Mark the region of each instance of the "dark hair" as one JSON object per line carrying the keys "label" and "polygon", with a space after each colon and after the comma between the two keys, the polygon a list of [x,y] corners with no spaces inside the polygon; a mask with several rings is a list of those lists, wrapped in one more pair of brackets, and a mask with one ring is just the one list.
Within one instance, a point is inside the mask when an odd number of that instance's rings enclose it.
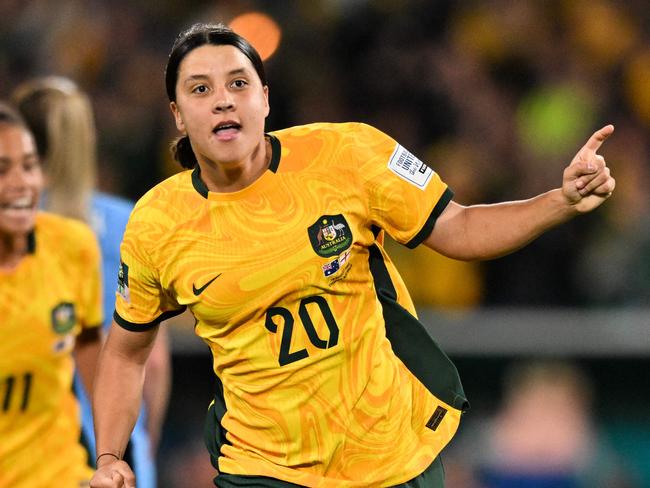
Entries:
{"label": "dark hair", "polygon": [[18,109],[25,121],[29,126],[34,136],[38,153],[41,158],[45,157],[48,150],[47,121],[43,114],[47,113],[47,108],[44,94],[40,93],[28,98],[15,101]]}
{"label": "dark hair", "polygon": [[0,101],[0,124],[4,124],[23,127],[28,130],[26,123],[17,110],[15,110],[12,106],[5,102]]}
{"label": "dark hair", "polygon": [[[178,76],[178,71],[180,64],[186,55],[194,49],[203,45],[229,45],[233,46],[243,53],[251,62],[263,85],[267,85],[264,67],[260,55],[247,40],[223,24],[212,24],[198,23],[193,25],[188,29],[179,34],[174,43],[170,53],[165,71],[165,81],[168,98],[172,102],[176,102],[176,87]],[[185,168],[194,168],[197,163],[196,157],[192,150],[189,137],[185,135],[174,140],[171,145],[171,151],[174,158]]]}

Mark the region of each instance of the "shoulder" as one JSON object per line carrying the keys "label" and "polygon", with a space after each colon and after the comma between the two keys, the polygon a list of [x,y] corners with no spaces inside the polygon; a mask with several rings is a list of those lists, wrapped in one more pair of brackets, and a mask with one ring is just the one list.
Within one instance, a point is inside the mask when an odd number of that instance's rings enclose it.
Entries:
{"label": "shoulder", "polygon": [[134,239],[141,242],[145,240],[153,244],[171,229],[191,217],[198,206],[203,204],[205,200],[194,187],[192,181],[192,171],[188,170],[176,174],[157,184],[143,195],[136,203],[131,213],[126,227],[125,238]]}
{"label": "shoulder", "polygon": [[285,171],[307,167],[324,169],[335,166],[337,171],[357,171],[359,164],[364,164],[376,156],[380,156],[385,159],[395,148],[396,141],[377,129],[365,123],[353,122],[343,123],[317,123],[293,127],[270,133],[280,141],[282,160],[280,164],[281,171]]}
{"label": "shoulder", "polygon": [[93,233],[90,227],[85,223],[79,220],[66,217],[56,214],[42,211],[38,214],[36,222],[36,228],[38,234],[42,233],[54,237],[67,240],[67,236],[74,238],[87,235]]}
{"label": "shoulder", "polygon": [[315,123],[291,127],[276,131],[270,133],[281,140],[296,140],[320,138],[323,139],[345,139],[361,135],[372,135],[378,137],[387,137],[384,133],[372,126],[361,122],[341,122],[337,123]]}
{"label": "shoulder", "polygon": [[36,231],[37,247],[44,245],[71,252],[89,250],[94,251],[97,247],[96,237],[92,229],[85,223],[79,220],[74,219],[47,212],[39,212],[36,222]]}
{"label": "shoulder", "polygon": [[176,174],[168,178],[157,184],[145,193],[135,204],[132,214],[132,218],[137,215],[140,218],[175,207],[179,200],[183,200],[198,194],[192,184],[192,170],[187,170]]}

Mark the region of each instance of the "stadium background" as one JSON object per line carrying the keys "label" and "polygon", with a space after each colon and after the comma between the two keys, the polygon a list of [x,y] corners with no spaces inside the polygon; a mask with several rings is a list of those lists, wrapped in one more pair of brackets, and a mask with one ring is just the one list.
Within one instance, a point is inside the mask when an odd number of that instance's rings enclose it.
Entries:
{"label": "stadium background", "polygon": [[[650,486],[649,354],[650,350],[650,13],[647,1],[569,0],[527,1],[319,0],[312,1],[4,0],[0,2],[0,92],[5,99],[20,81],[42,74],[69,75],[92,95],[100,138],[100,189],[135,199],[163,178],[179,170],[166,150],[175,132],[164,91],[163,70],[175,34],[195,21],[238,21],[239,29],[272,56],[266,61],[272,109],[267,130],[314,121],[364,121],[384,130],[432,165],[453,188],[458,202],[466,204],[525,198],[559,185],[563,167],[595,127],[614,122],[617,132],[602,148],[618,184],[614,197],[598,211],[552,231],[522,251],[488,263],[457,263],[423,251],[408,252],[390,243],[389,247],[411,290],[425,322],[457,364],[472,404],[470,425],[487,421],[499,407],[505,374],[512,366],[536,357],[558,359],[579,366],[594,387],[593,415],[600,437],[622,461],[628,486]],[[201,443],[203,413],[213,392],[208,350],[192,336],[192,322],[183,317],[173,324],[173,392],[159,456],[162,487],[199,486],[208,460]],[[450,486],[468,486],[461,476],[471,472],[471,442],[449,452]],[[268,16],[238,17],[254,11]]]}

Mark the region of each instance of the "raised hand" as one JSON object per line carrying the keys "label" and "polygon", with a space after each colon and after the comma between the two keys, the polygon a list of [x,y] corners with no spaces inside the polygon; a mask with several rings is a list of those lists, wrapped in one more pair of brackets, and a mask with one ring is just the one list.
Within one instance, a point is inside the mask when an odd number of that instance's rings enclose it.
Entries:
{"label": "raised hand", "polygon": [[563,178],[562,192],[568,203],[581,213],[589,212],[604,202],[612,193],[615,187],[615,180],[611,175],[604,158],[596,153],[601,145],[614,131],[614,125],[608,125],[595,132],[578,152],[569,165],[564,171]]}

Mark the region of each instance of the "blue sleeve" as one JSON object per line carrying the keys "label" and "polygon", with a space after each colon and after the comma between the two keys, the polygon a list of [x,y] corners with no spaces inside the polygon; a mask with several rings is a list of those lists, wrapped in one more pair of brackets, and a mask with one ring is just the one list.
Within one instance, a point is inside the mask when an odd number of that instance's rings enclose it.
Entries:
{"label": "blue sleeve", "polygon": [[120,262],[120,246],[131,211],[133,207],[133,203],[125,199],[101,193],[93,194],[91,214],[91,223],[99,242],[102,256],[103,288],[103,308],[105,320],[104,327],[108,327],[112,321],[117,283],[117,274]]}

